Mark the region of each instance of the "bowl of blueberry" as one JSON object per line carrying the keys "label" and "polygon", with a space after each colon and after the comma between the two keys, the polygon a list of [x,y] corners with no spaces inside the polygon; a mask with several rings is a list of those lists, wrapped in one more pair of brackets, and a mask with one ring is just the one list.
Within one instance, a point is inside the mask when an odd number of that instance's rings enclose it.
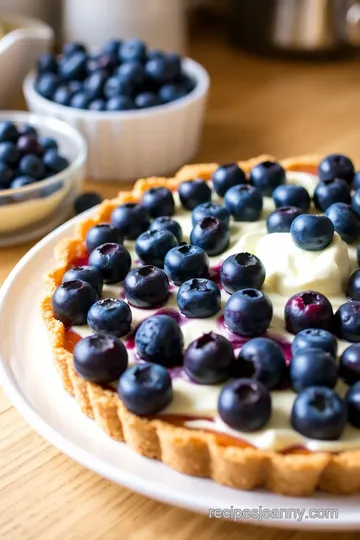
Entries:
{"label": "bowl of blueberry", "polygon": [[24,92],[29,109],[38,113],[43,113],[63,120],[77,128],[85,136],[89,148],[88,175],[93,178],[114,180],[133,179],[149,176],[169,175],[193,158],[196,153],[200,139],[210,78],[203,66],[188,58],[181,58],[177,53],[168,53],[148,48],[142,41],[131,39],[122,41],[112,40],[106,43],[97,52],[89,52],[84,45],[77,43],[66,43],[58,57],[49,53],[41,56],[38,60],[36,72],[29,74],[24,83]]}
{"label": "bowl of blueberry", "polygon": [[87,151],[86,143],[83,137],[72,127],[59,120],[37,115],[32,113],[12,111],[2,111],[0,115],[0,247],[32,239],[47,233],[67,218],[79,193],[84,176]]}

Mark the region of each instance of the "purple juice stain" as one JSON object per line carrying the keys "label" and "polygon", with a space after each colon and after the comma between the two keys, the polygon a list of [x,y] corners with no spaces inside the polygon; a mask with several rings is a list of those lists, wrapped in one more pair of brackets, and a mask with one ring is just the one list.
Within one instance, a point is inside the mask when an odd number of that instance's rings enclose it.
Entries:
{"label": "purple juice stain", "polygon": [[222,262],[220,262],[220,263],[209,268],[209,270],[207,278],[214,282],[216,284],[220,287],[221,287],[220,278],[220,272],[222,264]]}

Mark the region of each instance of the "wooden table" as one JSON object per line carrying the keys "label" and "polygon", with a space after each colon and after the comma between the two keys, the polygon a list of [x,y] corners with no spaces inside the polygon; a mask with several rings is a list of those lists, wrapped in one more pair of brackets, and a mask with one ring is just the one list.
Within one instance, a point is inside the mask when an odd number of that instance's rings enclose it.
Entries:
{"label": "wooden table", "polygon": [[[222,162],[244,158],[265,152],[280,157],[301,153],[341,151],[358,160],[360,147],[360,70],[358,64],[352,61],[335,64],[300,64],[260,59],[244,55],[228,47],[225,41],[206,33],[193,44],[191,52],[193,57],[205,65],[212,78],[212,89],[202,145],[196,160]],[[297,540],[314,537],[311,533],[296,533],[217,521],[159,503],[112,484],[78,465],[57,451],[29,428],[4,395],[0,392],[0,540],[78,540],[113,539],[182,540],[193,537],[199,540],[252,538]],[[32,245],[28,244],[0,251],[0,281],[4,280],[11,269]],[[110,184],[87,184],[85,188],[100,189],[105,196],[114,196],[117,186]],[[336,534],[336,539],[355,538],[355,534]],[[317,537],[331,539],[333,535],[328,533]]]}

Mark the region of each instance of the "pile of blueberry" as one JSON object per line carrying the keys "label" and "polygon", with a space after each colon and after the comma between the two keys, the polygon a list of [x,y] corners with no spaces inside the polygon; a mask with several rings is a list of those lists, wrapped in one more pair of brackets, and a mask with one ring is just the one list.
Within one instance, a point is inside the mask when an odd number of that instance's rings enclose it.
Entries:
{"label": "pile of blueberry", "polygon": [[58,152],[58,145],[55,139],[48,137],[41,137],[33,126],[26,124],[17,125],[8,121],[4,121],[0,123],[0,189],[17,189],[34,183],[54,175],[60,172],[69,166],[69,161]]}
{"label": "pile of blueberry", "polygon": [[135,39],[123,40],[109,40],[97,53],[91,53],[80,43],[66,43],[59,58],[50,53],[43,54],[38,61],[35,87],[38,93],[57,104],[80,109],[87,109],[95,111],[119,111],[148,108],[172,102],[189,94],[195,87],[195,81],[183,71],[181,57],[175,53],[168,53],[148,48],[142,41]]}

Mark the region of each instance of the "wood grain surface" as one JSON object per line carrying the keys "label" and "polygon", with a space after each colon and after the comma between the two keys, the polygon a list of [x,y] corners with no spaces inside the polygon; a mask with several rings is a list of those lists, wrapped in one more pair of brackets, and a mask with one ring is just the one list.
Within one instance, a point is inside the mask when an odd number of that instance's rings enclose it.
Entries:
{"label": "wood grain surface", "polygon": [[[0,540],[93,540],[98,539],[161,540],[165,539],[180,540],[195,538],[199,540],[223,539],[300,540],[320,538],[343,540],[357,537],[356,533],[317,533],[283,531],[217,521],[153,501],[112,484],[78,465],[63,455],[31,430],[0,390]],[[190,53],[210,71],[212,87],[202,145],[196,160],[222,162],[250,157],[265,152],[280,157],[304,153],[340,151],[359,161],[360,145],[360,69],[356,60],[327,64],[297,63],[261,59],[245,55],[229,47],[224,39],[207,32],[194,40]],[[0,251],[0,282],[4,280],[12,268],[33,244],[29,243]],[[114,196],[119,186],[113,184],[86,184],[85,189],[99,189],[106,196]]]}

